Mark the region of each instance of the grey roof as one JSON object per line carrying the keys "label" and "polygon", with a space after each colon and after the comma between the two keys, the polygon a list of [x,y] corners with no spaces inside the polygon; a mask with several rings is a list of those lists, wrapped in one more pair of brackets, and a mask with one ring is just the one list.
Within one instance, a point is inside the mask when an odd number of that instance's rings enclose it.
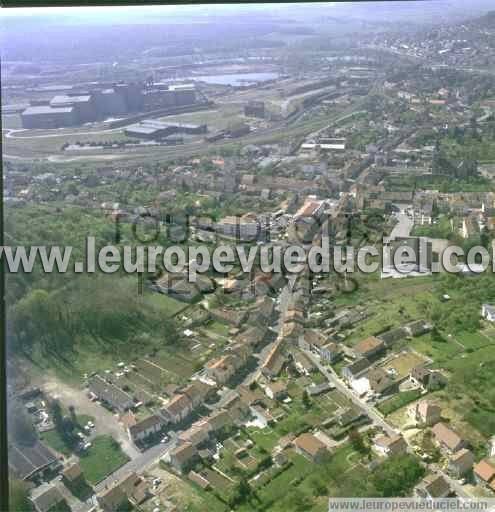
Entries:
{"label": "grey roof", "polygon": [[37,496],[32,499],[33,504],[35,504],[36,509],[42,512],[47,512],[53,508],[57,504],[64,500],[63,496],[55,486],[51,485],[42,492]]}
{"label": "grey roof", "polygon": [[142,432],[145,432],[151,428],[154,428],[155,426],[162,425],[163,423],[162,419],[156,415],[153,415],[130,427],[129,426],[129,430],[132,436],[136,436]]}
{"label": "grey roof", "polygon": [[148,134],[150,135],[155,133],[159,131],[159,128],[148,126],[147,126],[136,124],[137,125],[132,125],[126,128],[125,132],[132,133]]}
{"label": "grey roof", "polygon": [[55,95],[50,102],[51,106],[66,105],[70,105],[74,103],[88,103],[91,99],[91,95],[70,96],[66,95]]}
{"label": "grey roof", "polygon": [[360,373],[366,369],[371,365],[371,361],[369,359],[365,358],[360,358],[353,363],[345,367],[344,369],[349,372],[354,376]]}
{"label": "grey roof", "polygon": [[101,399],[117,409],[122,410],[128,407],[134,402],[130,395],[114,385],[106,381],[97,375],[90,379],[88,385],[90,390]]}
{"label": "grey roof", "polygon": [[18,478],[24,480],[28,478],[32,475],[57,461],[55,454],[41,442],[37,441],[33,446],[25,446],[17,444],[11,445],[9,451],[9,466]]}
{"label": "grey roof", "polygon": [[38,106],[31,106],[24,110],[21,115],[34,115],[47,114],[70,113],[75,109],[71,106],[67,107],[54,107],[47,105],[40,105]]}

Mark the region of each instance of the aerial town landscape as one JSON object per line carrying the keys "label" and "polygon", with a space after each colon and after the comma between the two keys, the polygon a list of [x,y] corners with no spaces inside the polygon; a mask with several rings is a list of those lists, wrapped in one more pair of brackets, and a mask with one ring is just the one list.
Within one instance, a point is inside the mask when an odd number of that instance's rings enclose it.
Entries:
{"label": "aerial town landscape", "polygon": [[307,250],[329,235],[333,246],[388,248],[392,255],[404,247],[426,247],[425,261],[406,273],[388,266],[369,273],[313,272],[307,265],[298,274],[268,272],[256,260],[250,274],[243,273],[238,261],[228,273],[208,269],[191,282],[186,269],[174,274],[162,265],[154,272],[45,272],[40,268],[6,275],[10,503],[12,511],[269,512],[326,511],[331,497],[495,498],[495,277],[491,269],[478,273],[463,263],[458,274],[433,271],[447,247],[495,249],[495,14],[489,1],[477,0],[469,10],[461,0],[417,3],[318,5],[228,9],[215,14],[159,10],[114,23],[48,17],[35,38],[22,40],[18,28],[41,20],[12,17],[2,34],[2,134],[5,243],[14,246],[72,246],[75,256],[84,256],[87,236],[95,237],[97,247],[159,244],[163,247],[205,245],[211,253],[219,244],[272,249],[298,243]]}

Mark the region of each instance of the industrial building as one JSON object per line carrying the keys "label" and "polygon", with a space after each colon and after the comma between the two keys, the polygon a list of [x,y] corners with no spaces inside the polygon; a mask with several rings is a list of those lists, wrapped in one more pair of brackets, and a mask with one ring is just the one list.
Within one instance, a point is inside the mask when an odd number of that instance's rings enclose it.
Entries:
{"label": "industrial building", "polygon": [[77,124],[78,120],[73,106],[55,108],[49,105],[35,105],[27,108],[21,113],[22,127],[28,129],[44,129],[66,127],[72,126]]}
{"label": "industrial building", "polygon": [[73,126],[95,121],[110,116],[120,116],[132,112],[150,111],[167,108],[180,107],[193,104],[197,101],[196,90],[194,84],[188,84],[168,85],[164,83],[157,83],[146,85],[138,83],[123,83],[107,84],[97,84],[88,91],[72,91],[55,96],[49,101],[33,101],[21,114],[23,128],[32,129],[46,129]]}
{"label": "industrial building", "polygon": [[204,124],[200,125],[173,123],[168,123],[157,121],[152,119],[148,119],[134,125],[129,126],[125,130],[125,134],[132,137],[151,139],[161,139],[174,134],[180,134],[197,135],[207,133],[207,125]]}
{"label": "industrial building", "polygon": [[97,112],[100,114],[109,116],[126,114],[128,111],[128,104],[126,100],[125,91],[119,90],[114,87],[95,92],[94,96]]}
{"label": "industrial building", "polygon": [[265,106],[264,102],[260,101],[249,101],[247,105],[245,105],[244,110],[244,116],[250,117],[265,118]]}
{"label": "industrial building", "polygon": [[169,85],[162,83],[154,83],[147,88],[143,93],[143,110],[148,111],[154,110],[162,108],[183,106],[192,104],[196,102],[196,92],[194,84]]}
{"label": "industrial building", "polygon": [[97,117],[97,113],[94,101],[93,95],[89,94],[82,95],[56,95],[50,102],[50,106],[56,108],[62,108],[73,107],[75,112],[76,118],[79,124],[95,121]]}

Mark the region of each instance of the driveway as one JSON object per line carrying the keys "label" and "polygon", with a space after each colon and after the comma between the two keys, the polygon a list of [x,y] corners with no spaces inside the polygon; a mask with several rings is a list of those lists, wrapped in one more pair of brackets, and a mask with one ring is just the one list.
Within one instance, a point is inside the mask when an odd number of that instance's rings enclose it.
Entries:
{"label": "driveway", "polygon": [[99,404],[91,401],[84,390],[77,389],[55,379],[45,380],[42,387],[48,395],[58,399],[67,407],[74,406],[77,414],[82,414],[94,417],[95,430],[97,434],[106,434],[111,435],[114,439],[120,443],[123,450],[133,460],[141,454],[129,440],[126,432],[121,424],[118,420],[118,416],[113,414]]}

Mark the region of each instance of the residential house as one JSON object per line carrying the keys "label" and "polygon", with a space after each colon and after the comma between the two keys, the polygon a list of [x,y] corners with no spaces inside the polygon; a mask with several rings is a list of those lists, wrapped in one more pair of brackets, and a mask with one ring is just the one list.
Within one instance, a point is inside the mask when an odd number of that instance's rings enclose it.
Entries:
{"label": "residential house", "polygon": [[416,337],[427,333],[432,330],[432,325],[423,320],[418,320],[408,323],[405,328],[410,336]]}
{"label": "residential house", "polygon": [[379,338],[384,342],[387,347],[391,347],[395,343],[400,340],[406,337],[409,333],[405,327],[398,327],[400,328],[393,329],[383,333],[384,334],[380,334]]}
{"label": "residential house", "polygon": [[249,409],[252,415],[261,426],[261,428],[265,428],[273,423],[275,420],[269,411],[258,405],[253,405],[249,407]]}
{"label": "residential house", "polygon": [[264,403],[265,395],[261,388],[257,387],[253,389],[243,384],[238,386],[237,390],[239,394],[241,401],[247,406],[255,405],[259,405]]}
{"label": "residential house", "polygon": [[381,436],[375,439],[374,444],[374,448],[379,455],[386,456],[395,455],[403,453],[407,450],[407,445],[405,441],[401,435],[397,434],[392,436],[391,437],[387,435]]}
{"label": "residential house", "polygon": [[271,379],[279,375],[285,363],[285,358],[282,352],[282,346],[284,339],[280,337],[275,343],[273,347],[268,354],[263,362],[261,366],[261,370],[263,375],[268,378]]}
{"label": "residential house", "polygon": [[209,423],[205,420],[201,420],[179,435],[180,440],[185,443],[189,443],[196,448],[207,441],[208,441],[209,437]]}
{"label": "residential house", "polygon": [[169,418],[172,423],[176,424],[183,420],[193,411],[193,407],[192,402],[188,396],[184,394],[176,394],[168,403],[161,412],[166,418]]}
{"label": "residential house", "polygon": [[303,353],[295,349],[292,353],[293,362],[298,372],[307,376],[308,376],[312,373],[317,371],[316,365]]}
{"label": "residential house", "polygon": [[105,488],[104,490],[97,494],[96,498],[99,505],[104,512],[113,512],[120,509],[124,507],[128,507],[129,503],[128,499],[124,491],[119,485],[114,485],[109,488]]}
{"label": "residential house", "polygon": [[207,420],[208,422],[210,431],[215,432],[221,429],[230,424],[232,420],[227,410],[220,409],[222,410],[217,410],[210,415]]}
{"label": "residential house", "polygon": [[490,487],[495,490],[495,462],[491,459],[483,459],[473,467],[473,472],[476,482],[481,485],[485,486]]}
{"label": "residential house", "polygon": [[439,499],[443,498],[448,497],[451,492],[451,490],[449,485],[442,475],[434,474],[427,475],[416,487],[415,492],[416,496],[423,499]]}
{"label": "residential house", "polygon": [[287,397],[287,386],[283,382],[279,381],[266,385],[264,389],[265,393],[268,398],[277,400],[281,400]]}
{"label": "residential house", "polygon": [[35,496],[33,495],[30,499],[36,511],[37,512],[47,512],[61,506],[65,501],[64,497],[58,489],[58,488],[50,484],[48,484],[42,488]]}
{"label": "residential house", "polygon": [[121,479],[117,484],[123,491],[131,505],[138,506],[146,500],[150,495],[148,488],[148,485],[145,479],[133,472],[131,472],[126,476]]}
{"label": "residential house", "polygon": [[322,360],[326,361],[331,364],[335,363],[341,359],[343,355],[343,351],[341,347],[337,343],[333,342],[329,342],[320,348],[320,355]]}
{"label": "residential house", "polygon": [[105,403],[111,408],[120,412],[124,412],[135,406],[132,396],[119,388],[113,384],[106,381],[98,375],[96,375],[88,380],[88,385],[89,391],[100,400]]}
{"label": "residential house", "polygon": [[495,322],[495,306],[494,306],[487,304],[483,304],[482,307],[482,317],[491,322]]}
{"label": "residential house", "polygon": [[164,423],[163,419],[156,415],[152,415],[138,422],[133,425],[128,427],[127,432],[130,440],[135,443],[142,441],[151,436],[158,433],[163,429]]}
{"label": "residential house", "polygon": [[170,462],[172,466],[178,471],[183,472],[187,468],[189,468],[197,457],[198,453],[195,447],[191,443],[185,442],[174,449],[170,454]]}
{"label": "residential house", "polygon": [[317,463],[321,462],[325,456],[328,452],[326,445],[311,433],[304,433],[297,437],[294,441],[294,445],[298,453],[304,456],[310,460]]}
{"label": "residential house", "polygon": [[10,471],[20,480],[24,480],[35,481],[44,477],[45,473],[49,473],[58,469],[61,465],[59,460],[53,451],[46,446],[41,441],[37,441],[32,445],[28,445],[12,444],[9,448],[9,452],[8,463]]}
{"label": "residential house", "polygon": [[342,369],[342,376],[350,383],[356,379],[370,367],[371,363],[369,359],[365,358],[361,358],[356,360],[356,361]]}
{"label": "residential house", "polygon": [[458,451],[465,446],[465,442],[457,433],[452,430],[443,422],[440,422],[433,426],[432,431],[435,440],[439,445],[443,449],[450,453],[454,453]]}
{"label": "residential house", "polygon": [[438,423],[441,419],[441,408],[437,406],[426,400],[422,400],[412,405],[412,406],[409,410],[410,415],[414,420],[418,424],[426,426],[430,426]]}
{"label": "residential house", "polygon": [[185,388],[181,392],[185,395],[191,400],[193,408],[197,407],[205,401],[214,391],[214,387],[207,384],[203,382],[198,380],[194,380]]}
{"label": "residential house", "polygon": [[309,396],[317,396],[327,392],[335,388],[335,386],[334,386],[327,381],[317,385],[313,383],[305,388],[305,389]]}
{"label": "residential house", "polygon": [[138,506],[149,497],[148,487],[146,481],[135,473],[131,472],[122,478],[109,487],[97,494],[97,501],[101,508],[106,512],[113,512],[122,509],[131,505]]}
{"label": "residential house", "polygon": [[386,395],[392,394],[398,392],[399,388],[399,381],[390,375],[382,368],[372,369],[369,373],[368,371],[367,377],[369,384],[369,388],[376,394],[381,396]]}
{"label": "residential house", "polygon": [[63,479],[66,483],[70,484],[82,478],[83,474],[80,466],[78,462],[73,462],[66,467],[62,472]]}
{"label": "residential house", "polygon": [[222,356],[219,358],[209,362],[204,369],[207,376],[215,380],[219,384],[225,384],[234,374],[241,365],[239,360],[233,354],[228,354]]}
{"label": "residential house", "polygon": [[279,438],[278,442],[274,449],[274,451],[282,451],[291,446],[293,443],[296,436],[292,433],[290,433],[280,438]]}
{"label": "residential house", "polygon": [[410,373],[410,381],[415,385],[425,390],[432,390],[437,389],[442,386],[446,383],[446,379],[439,371],[431,370],[421,366],[419,366],[412,369]]}
{"label": "residential house", "polygon": [[463,448],[451,456],[449,460],[448,467],[448,471],[454,478],[458,479],[462,477],[471,471],[475,460],[474,455],[470,450]]}
{"label": "residential house", "polygon": [[384,342],[378,338],[373,336],[371,336],[363,340],[353,347],[353,351],[357,359],[364,358],[370,359],[374,358],[380,354],[384,352],[386,347]]}

